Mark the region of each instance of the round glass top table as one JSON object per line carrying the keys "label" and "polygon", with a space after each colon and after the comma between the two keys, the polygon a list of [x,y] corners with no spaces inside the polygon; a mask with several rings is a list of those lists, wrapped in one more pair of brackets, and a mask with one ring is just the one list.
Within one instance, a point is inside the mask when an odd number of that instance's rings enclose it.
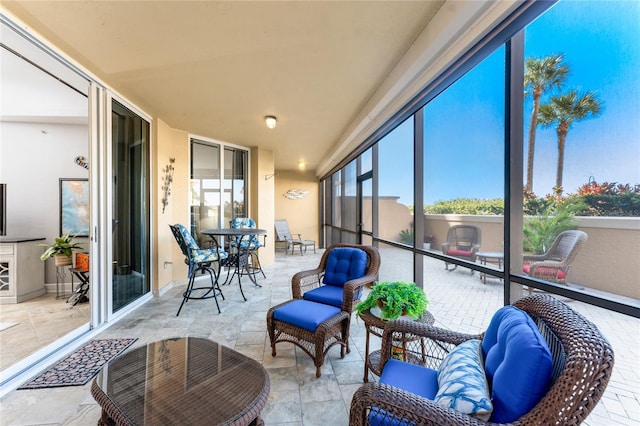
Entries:
{"label": "round glass top table", "polygon": [[263,424],[260,414],[266,403],[270,388],[269,375],[260,363],[236,351],[208,339],[187,337],[157,341],[127,352],[106,364],[92,383],[91,394],[103,409],[99,425],[202,425],[206,424],[243,425],[258,425]]}
{"label": "round glass top table", "polygon": [[224,285],[231,281],[236,274],[238,277],[238,282],[241,294],[244,300],[247,300],[243,292],[241,278],[242,275],[247,275],[256,287],[261,287],[251,270],[249,264],[250,251],[240,249],[242,238],[254,235],[267,235],[267,230],[256,228],[218,228],[216,229],[206,229],[200,232],[211,237],[216,248],[224,249],[224,245],[219,242],[216,237],[218,236],[234,238],[236,239],[238,250],[236,253],[229,253],[228,258],[222,264],[225,266],[232,266],[235,272],[230,277],[227,273],[227,277],[222,285]]}

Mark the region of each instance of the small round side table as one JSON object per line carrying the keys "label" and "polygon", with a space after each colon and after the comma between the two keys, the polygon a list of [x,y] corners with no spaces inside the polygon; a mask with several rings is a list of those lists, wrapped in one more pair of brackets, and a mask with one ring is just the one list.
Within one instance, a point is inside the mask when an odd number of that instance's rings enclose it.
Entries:
{"label": "small round side table", "polygon": [[[365,325],[366,333],[365,355],[364,376],[363,380],[366,384],[368,381],[368,372],[370,371],[379,377],[381,373],[379,366],[381,355],[379,350],[369,353],[370,338],[371,334],[378,337],[382,337],[385,325],[388,322],[372,314],[369,309],[359,314]],[[435,321],[434,317],[426,309],[421,319],[417,320],[428,325],[433,325]]]}

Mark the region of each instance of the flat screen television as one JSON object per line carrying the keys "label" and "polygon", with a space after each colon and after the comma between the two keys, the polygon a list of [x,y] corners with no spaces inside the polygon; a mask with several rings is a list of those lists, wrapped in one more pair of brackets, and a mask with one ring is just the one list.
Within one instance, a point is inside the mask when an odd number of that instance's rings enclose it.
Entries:
{"label": "flat screen television", "polygon": [[6,184],[0,182],[0,236],[6,236]]}

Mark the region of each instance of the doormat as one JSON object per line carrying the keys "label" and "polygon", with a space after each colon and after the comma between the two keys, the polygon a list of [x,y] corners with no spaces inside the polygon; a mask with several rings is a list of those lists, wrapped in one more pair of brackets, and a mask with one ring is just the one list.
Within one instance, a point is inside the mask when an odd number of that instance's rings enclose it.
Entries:
{"label": "doormat", "polygon": [[82,386],[91,380],[102,368],[108,362],[123,352],[138,339],[134,338],[132,339],[101,339],[93,340],[75,351],[67,357],[55,364],[47,370],[32,380],[22,385],[17,389],[35,389],[59,387],[74,386]]}

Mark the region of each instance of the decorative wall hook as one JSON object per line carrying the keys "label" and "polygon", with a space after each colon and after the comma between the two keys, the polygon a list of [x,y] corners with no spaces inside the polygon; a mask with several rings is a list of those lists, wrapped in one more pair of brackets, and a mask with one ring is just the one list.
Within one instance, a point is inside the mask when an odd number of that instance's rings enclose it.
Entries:
{"label": "decorative wall hook", "polygon": [[173,177],[175,158],[169,158],[169,164],[163,169],[164,175],[162,179],[163,186],[162,187],[164,194],[162,201],[163,206],[162,213],[164,214],[165,210],[169,203],[169,198],[171,194],[171,185],[173,181]]}
{"label": "decorative wall hook", "polygon": [[270,179],[277,175],[278,174],[272,173],[274,174],[269,174],[265,175],[265,181]]}

